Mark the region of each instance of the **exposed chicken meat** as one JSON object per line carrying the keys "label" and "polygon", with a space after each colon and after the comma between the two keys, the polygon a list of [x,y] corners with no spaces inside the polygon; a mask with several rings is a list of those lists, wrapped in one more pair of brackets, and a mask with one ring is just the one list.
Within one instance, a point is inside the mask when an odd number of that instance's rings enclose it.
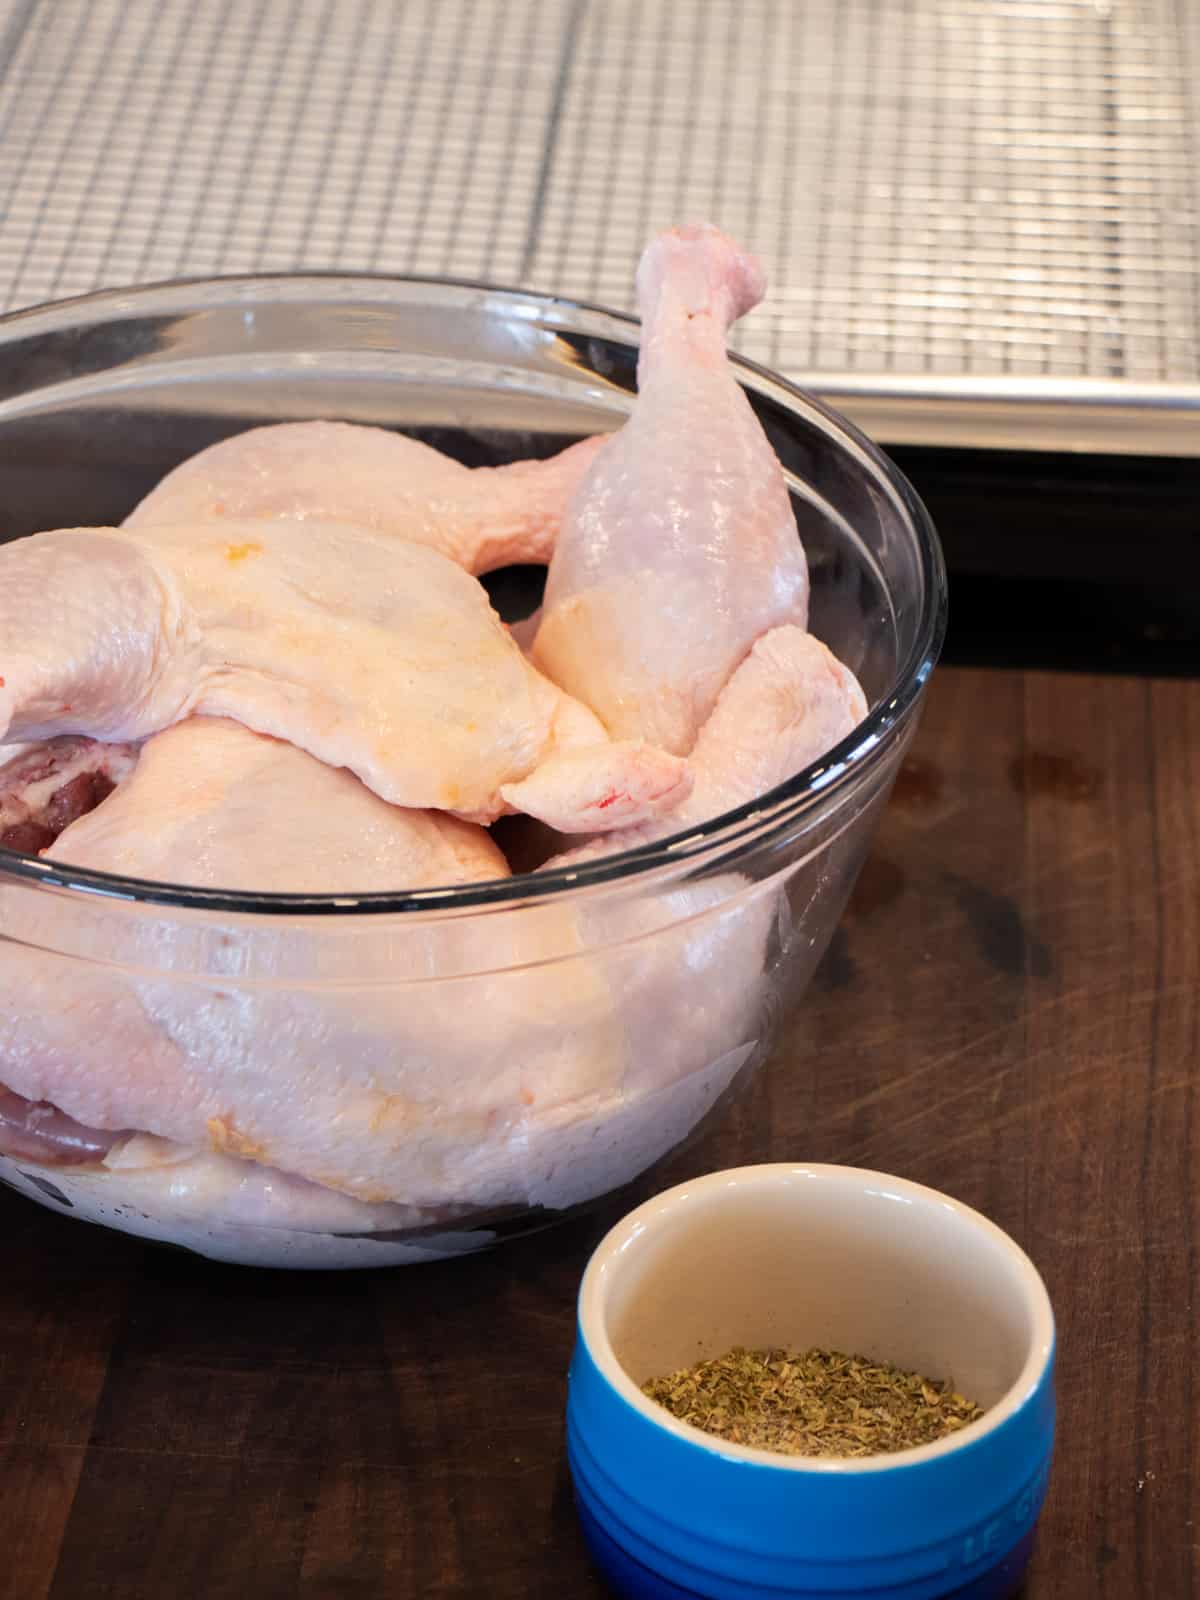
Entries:
{"label": "exposed chicken meat", "polygon": [[726,359],[725,338],[731,323],[760,300],[765,282],[757,263],[714,228],[698,225],[666,233],[647,247],[638,270],[638,296],[644,322],[635,409],[626,425],[606,442],[575,492],[551,563],[533,660],[564,689],[592,707],[615,738],[643,738],[674,753],[686,754],[729,676],[757,638],[775,626],[807,622],[808,572],[780,465]]}
{"label": "exposed chicken meat", "polygon": [[[136,745],[105,745],[89,738],[63,737],[23,749],[0,764],[0,847],[34,853],[48,847],[70,824],[96,806],[133,771],[137,758]],[[0,761],[6,754],[0,745]]]}
{"label": "exposed chicken meat", "polygon": [[295,518],[349,522],[434,548],[475,575],[515,563],[546,563],[550,558],[569,496],[593,458],[601,440],[584,440],[546,461],[521,461],[500,467],[470,469],[419,441],[379,428],[319,421],[276,425],[244,431],[201,452],[170,472],[126,520],[126,527],[177,526],[215,520]]}
{"label": "exposed chicken meat", "polygon": [[[181,528],[75,529],[35,535],[0,548],[0,741],[78,733],[109,741],[139,740],[195,713],[226,717],[298,745],[332,766],[346,766],[393,805],[441,808],[472,820],[491,821],[505,809],[504,784],[522,784],[521,803],[564,832],[597,827],[595,801],[622,787],[645,815],[679,797],[689,782],[681,763],[664,753],[612,744],[595,718],[531,667],[491,608],[479,583],[437,551],[345,524],[279,521],[208,524]],[[545,762],[569,749],[573,758],[565,777]]]}
{"label": "exposed chicken meat", "polygon": [[508,877],[508,865],[484,829],[442,813],[405,809],[383,802],[348,771],[331,768],[298,749],[224,719],[198,717],[178,724],[145,742],[135,772],[107,802],[71,824],[45,853],[47,858],[97,870],[176,884],[251,892],[326,893],[334,884],[340,894],[392,891]]}
{"label": "exposed chicken meat", "polygon": [[46,1102],[31,1102],[0,1085],[0,1154],[35,1162],[44,1166],[76,1166],[101,1163],[124,1134],[119,1132],[108,1132],[84,1126]]}

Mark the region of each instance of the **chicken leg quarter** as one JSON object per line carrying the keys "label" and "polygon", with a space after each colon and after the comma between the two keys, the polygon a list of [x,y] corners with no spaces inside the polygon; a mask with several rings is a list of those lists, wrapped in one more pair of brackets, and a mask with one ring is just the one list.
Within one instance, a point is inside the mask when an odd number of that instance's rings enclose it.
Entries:
{"label": "chicken leg quarter", "polygon": [[775,626],[806,623],[809,578],[782,469],[727,361],[725,341],[730,324],[759,301],[765,284],[759,265],[714,228],[694,225],[659,236],[644,253],[636,280],[644,327],[638,373],[639,394],[630,420],[600,450],[573,496],[549,570],[542,620],[533,645],[533,660],[563,688],[590,706],[615,738],[641,737],[678,754],[687,754],[726,681],[757,638]]}
{"label": "chicken leg quarter", "polygon": [[35,535],[0,548],[0,743],[78,733],[110,742],[140,740],[194,713],[230,717],[257,731],[287,740],[334,767],[347,766],[382,798],[396,805],[445,809],[471,821],[490,822],[507,808],[506,786],[521,806],[556,828],[579,832],[626,825],[672,804],[691,786],[682,761],[642,743],[612,743],[593,715],[534,670],[495,614],[480,584],[437,550],[349,525],[281,520],[129,529],[73,529]]}

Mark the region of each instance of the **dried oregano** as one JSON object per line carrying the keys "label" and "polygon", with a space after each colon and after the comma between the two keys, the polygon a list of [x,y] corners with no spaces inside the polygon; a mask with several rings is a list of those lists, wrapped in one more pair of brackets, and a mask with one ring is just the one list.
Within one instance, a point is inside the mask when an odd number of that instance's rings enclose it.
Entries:
{"label": "dried oregano", "polygon": [[983,1416],[983,1408],[956,1391],[950,1381],[941,1382],[868,1358],[817,1348],[799,1354],[776,1349],[751,1350],[737,1346],[727,1354],[645,1383],[643,1392],[677,1418],[730,1442],[791,1455],[835,1457],[861,1457],[910,1449],[945,1437]]}

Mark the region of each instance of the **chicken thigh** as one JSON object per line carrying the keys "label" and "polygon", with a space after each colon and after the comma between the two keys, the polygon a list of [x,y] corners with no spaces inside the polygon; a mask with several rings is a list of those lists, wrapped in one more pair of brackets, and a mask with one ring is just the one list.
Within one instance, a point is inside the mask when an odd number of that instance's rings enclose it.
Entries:
{"label": "chicken thigh", "polygon": [[758,639],[725,686],[698,737],[693,752],[694,788],[671,821],[671,829],[697,825],[763,796],[824,755],[853,731],[867,714],[867,700],[854,674],[820,641],[800,627],[788,626],[771,630]]}
{"label": "chicken thigh", "polygon": [[760,300],[765,282],[757,263],[711,226],[692,226],[667,232],[647,247],[636,280],[643,323],[636,403],[628,423],[602,446],[571,500],[551,564],[532,658],[561,687],[591,706],[615,738],[640,737],[674,753],[687,754],[729,676],[757,638],[775,626],[807,622],[807,569],[782,469],[727,360],[725,342],[730,324]]}
{"label": "chicken thigh", "polygon": [[569,497],[599,448],[600,439],[584,440],[547,460],[527,460],[495,468],[469,468],[421,442],[381,428],[317,420],[254,428],[213,445],[171,471],[126,519],[125,527],[175,526],[221,520],[284,518],[352,523],[434,548],[475,575],[514,563],[548,562]]}
{"label": "chicken thigh", "polygon": [[[269,1138],[334,1179],[334,1187],[354,1191],[355,1140],[379,1134],[354,1110],[376,1112],[385,1096],[375,1086],[410,1070],[426,1078],[426,1050],[438,1034],[424,1007],[406,1004],[401,940],[392,935],[391,986],[358,993],[344,987],[213,984],[154,974],[154,933],[141,970],[94,963],[63,963],[48,952],[0,944],[0,1152],[47,1165],[113,1164],[117,1148],[122,1168],[186,1164],[189,1183],[205,1161],[206,1184],[247,1199],[272,1195],[269,1179],[251,1177]],[[64,830],[44,859],[161,882],[258,893],[365,893],[507,878],[505,859],[482,828],[441,814],[390,807],[346,771],[333,770],[295,748],[219,718],[194,717],[148,739],[116,792]],[[357,1213],[326,1192],[326,1205],[277,1171],[273,1205],[294,1223],[303,1212],[354,1223]],[[418,927],[409,942],[413,977],[438,961]],[[422,1219],[388,1207],[361,1218],[363,1226],[401,1226]],[[293,1139],[290,1124],[317,1106],[309,1147]],[[458,1026],[480,1052],[477,1015],[468,1007]],[[324,1087],[306,1091],[301,1061],[315,1061]],[[383,1130],[381,1157],[395,1162],[395,1135]],[[34,751],[10,765],[35,774]],[[354,1061],[363,1037],[374,1045],[365,1063]],[[337,1153],[349,1141],[349,1166],[342,1166]],[[346,1135],[333,1132],[339,1117],[347,1119]]]}
{"label": "chicken thigh", "polygon": [[694,783],[690,794],[663,819],[599,838],[548,860],[546,867],[558,867],[643,846],[667,835],[686,831],[769,793],[846,738],[867,714],[867,700],[854,675],[820,641],[800,627],[789,626],[771,630],[758,640],[728,682],[698,736],[689,761]]}
{"label": "chicken thigh", "polygon": [[263,893],[352,894],[405,890],[508,877],[507,862],[484,829],[438,812],[406,809],[387,804],[347,771],[331,768],[299,749],[221,718],[195,717],[177,724],[145,742],[132,775],[103,803],[71,823],[44,852],[46,859],[116,874],[188,886]]}
{"label": "chicken thigh", "polygon": [[532,669],[492,609],[479,582],[434,549],[340,523],[276,521],[117,529],[73,529],[35,535],[0,548],[0,743],[74,733],[114,742],[142,739],[194,713],[228,717],[302,747],[331,766],[347,766],[382,798],[397,805],[440,808],[475,821],[491,821],[506,809],[505,785],[517,785],[521,807],[566,832],[623,825],[675,803],[690,786],[684,763],[644,744],[612,744],[597,718]]}

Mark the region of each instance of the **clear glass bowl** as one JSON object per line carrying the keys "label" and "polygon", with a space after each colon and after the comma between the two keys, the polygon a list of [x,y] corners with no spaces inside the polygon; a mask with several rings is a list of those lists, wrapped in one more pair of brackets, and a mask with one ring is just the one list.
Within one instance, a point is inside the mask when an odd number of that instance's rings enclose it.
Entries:
{"label": "clear glass bowl", "polygon": [[[0,1178],[45,1205],[220,1258],[266,1265],[377,1266],[463,1252],[564,1215],[626,1186],[695,1134],[757,1067],[828,945],[914,725],[945,626],[945,575],[927,513],[897,470],[845,421],[779,378],[741,361],[737,371],[788,474],[812,575],[812,627],[860,677],[872,708],[866,721],[825,759],[753,803],[676,838],[571,870],[443,891],[322,898],[224,894],[121,880],[0,850],[0,1079],[8,1052],[73,1053],[72,1070],[122,1073],[169,1054],[173,1071],[200,1076],[213,1051],[236,1063],[247,1093],[286,1054],[319,1122],[326,1086],[350,1082],[404,1177],[385,1206],[366,1171],[356,1198],[293,1181],[253,1161],[215,1108],[212,1153],[168,1166],[133,1145],[119,1167],[47,1167],[0,1157]],[[409,430],[474,465],[551,452],[575,437],[618,427],[633,403],[637,323],[597,308],[482,286],[387,278],[304,275],[189,282],[95,295],[0,319],[0,492],[10,537],[55,526],[115,524],[169,467],[217,438],[261,423],[328,416]],[[537,601],[533,575],[515,570],[491,580],[498,608],[520,615]]]}

